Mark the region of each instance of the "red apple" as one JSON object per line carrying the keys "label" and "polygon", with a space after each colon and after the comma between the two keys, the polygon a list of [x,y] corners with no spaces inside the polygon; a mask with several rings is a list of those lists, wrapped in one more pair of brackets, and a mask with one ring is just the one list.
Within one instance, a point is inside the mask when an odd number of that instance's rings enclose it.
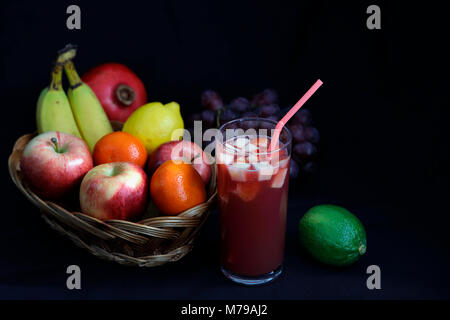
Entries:
{"label": "red apple", "polygon": [[202,149],[202,148],[193,142],[189,141],[170,141],[159,146],[151,155],[148,164],[148,171],[151,176],[157,168],[163,163],[168,160],[173,160],[182,159],[188,163],[192,163],[193,166],[202,178],[203,182],[207,185],[211,176],[211,169],[207,155]]}
{"label": "red apple", "polygon": [[93,161],[88,147],[83,140],[75,136],[69,134],[57,132],[47,132],[34,137],[26,146],[21,157],[20,166],[23,177],[30,189],[40,196],[46,199],[56,199],[67,194],[72,190],[76,190],[85,174],[93,167]]}
{"label": "red apple", "polygon": [[146,209],[147,194],[148,190],[148,179],[143,169],[133,163],[125,162],[115,162],[100,165],[93,168],[86,174],[81,184],[80,191],[80,202],[81,208],[84,213],[101,220],[119,219],[122,220],[137,220]]}

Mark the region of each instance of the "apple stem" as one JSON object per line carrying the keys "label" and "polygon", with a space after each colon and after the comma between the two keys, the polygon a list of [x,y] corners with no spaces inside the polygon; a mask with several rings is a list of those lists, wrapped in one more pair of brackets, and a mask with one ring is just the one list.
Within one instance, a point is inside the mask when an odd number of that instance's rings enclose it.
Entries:
{"label": "apple stem", "polygon": [[193,158],[192,156],[191,162],[192,164],[194,160],[200,156],[200,153],[196,154]]}
{"label": "apple stem", "polygon": [[59,146],[57,138],[53,137],[52,139],[51,137],[51,140],[55,147],[55,150],[58,154],[59,152]]}

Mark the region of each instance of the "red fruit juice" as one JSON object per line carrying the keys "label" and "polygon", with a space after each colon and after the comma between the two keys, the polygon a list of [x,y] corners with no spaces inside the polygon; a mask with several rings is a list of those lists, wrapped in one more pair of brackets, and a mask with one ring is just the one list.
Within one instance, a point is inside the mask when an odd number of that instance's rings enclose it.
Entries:
{"label": "red fruit juice", "polygon": [[[281,266],[284,254],[290,156],[288,151],[283,149],[283,145],[280,145],[280,150],[273,153],[268,153],[267,149],[270,144],[270,137],[241,136],[230,139],[222,145],[217,145],[216,152],[218,167],[218,190],[220,213],[221,235],[221,264],[229,271],[238,275],[256,277],[272,272]],[[246,149],[244,153],[238,153],[242,148]],[[233,154],[234,149],[239,151]]]}

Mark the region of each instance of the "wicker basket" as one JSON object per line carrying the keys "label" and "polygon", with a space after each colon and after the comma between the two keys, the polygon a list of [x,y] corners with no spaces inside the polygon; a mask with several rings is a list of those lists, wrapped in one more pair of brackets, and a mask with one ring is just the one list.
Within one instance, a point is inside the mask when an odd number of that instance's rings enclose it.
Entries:
{"label": "wicker basket", "polygon": [[[189,252],[193,245],[193,241],[209,214],[214,204],[217,192],[216,187],[216,168],[212,165],[212,172],[211,181],[208,187],[208,201],[181,213],[177,216],[163,216],[145,217],[137,223],[121,220],[114,220],[102,221],[79,212],[79,206],[70,211],[64,208],[71,205],[64,203],[57,203],[41,199],[24,184],[20,170],[20,159],[25,146],[37,134],[27,134],[17,140],[8,161],[10,176],[20,190],[33,204],[39,208],[45,221],[54,229],[68,237],[78,246],[84,248],[97,257],[129,266],[152,267],[179,260]],[[116,129],[121,124],[112,124]]]}

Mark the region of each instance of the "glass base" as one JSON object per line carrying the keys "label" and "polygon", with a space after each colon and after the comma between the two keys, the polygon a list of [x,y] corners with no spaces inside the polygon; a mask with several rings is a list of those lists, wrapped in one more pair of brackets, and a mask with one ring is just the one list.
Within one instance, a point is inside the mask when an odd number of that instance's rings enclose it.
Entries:
{"label": "glass base", "polygon": [[273,281],[279,277],[282,272],[282,266],[279,267],[271,272],[265,274],[260,276],[244,276],[235,274],[230,271],[222,266],[221,269],[222,273],[229,279],[236,283],[249,286],[262,285]]}

